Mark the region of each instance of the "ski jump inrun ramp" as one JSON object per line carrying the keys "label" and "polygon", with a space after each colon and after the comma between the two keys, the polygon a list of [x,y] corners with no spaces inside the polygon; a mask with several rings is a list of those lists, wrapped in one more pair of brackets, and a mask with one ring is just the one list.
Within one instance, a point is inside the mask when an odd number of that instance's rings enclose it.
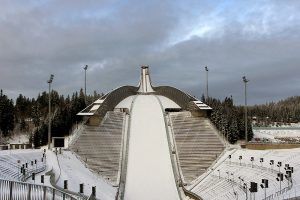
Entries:
{"label": "ski jump inrun ramp", "polygon": [[158,98],[154,95],[138,95],[134,101],[131,116],[131,122],[127,170],[125,190],[125,200],[141,199],[146,200],[156,200],[161,199],[168,200],[166,199],[173,200],[180,199],[178,193],[174,176],[172,166],[168,144],[167,135],[162,108]]}

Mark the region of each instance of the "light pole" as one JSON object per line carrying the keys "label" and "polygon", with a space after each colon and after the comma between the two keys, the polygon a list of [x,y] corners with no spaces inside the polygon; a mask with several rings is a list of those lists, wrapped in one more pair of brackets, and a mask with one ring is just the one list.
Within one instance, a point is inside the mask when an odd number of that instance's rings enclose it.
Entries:
{"label": "light pole", "polygon": [[48,98],[49,100],[48,104],[49,108],[48,119],[48,149],[50,149],[51,137],[51,84],[53,80],[54,76],[52,73],[50,76],[50,79],[47,81],[49,85],[49,98]]}
{"label": "light pole", "polygon": [[245,76],[241,77],[243,78],[243,80],[245,87],[244,85],[245,89],[245,104],[244,108],[245,112],[245,143],[249,142],[248,141],[247,128],[247,84],[249,81]]}
{"label": "light pole", "polygon": [[84,69],[85,71],[85,105],[87,103],[86,100],[86,72],[88,68],[88,65],[85,65]]}
{"label": "light pole", "polygon": [[209,67],[205,66],[206,76],[206,100],[208,100],[208,68]]}

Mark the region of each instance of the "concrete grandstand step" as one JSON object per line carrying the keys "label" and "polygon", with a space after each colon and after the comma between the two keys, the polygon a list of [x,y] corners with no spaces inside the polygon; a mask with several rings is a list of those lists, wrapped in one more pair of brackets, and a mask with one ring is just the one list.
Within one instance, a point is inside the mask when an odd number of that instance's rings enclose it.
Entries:
{"label": "concrete grandstand step", "polygon": [[170,114],[170,118],[172,122],[172,129],[174,134],[174,138],[176,143],[176,153],[177,153],[184,180],[188,183],[192,181],[205,172],[208,167],[214,162],[225,148],[223,144],[215,130],[211,125],[208,119],[203,117],[196,117],[192,116],[190,112],[179,112]]}
{"label": "concrete grandstand step", "polygon": [[108,111],[105,116],[103,121],[100,126],[86,126],[83,132],[78,139],[70,149],[78,154],[84,162],[85,160],[88,165],[88,167],[95,171],[115,185],[117,184],[118,177],[120,165],[121,148],[122,144],[123,130],[123,123],[125,115],[123,112]]}

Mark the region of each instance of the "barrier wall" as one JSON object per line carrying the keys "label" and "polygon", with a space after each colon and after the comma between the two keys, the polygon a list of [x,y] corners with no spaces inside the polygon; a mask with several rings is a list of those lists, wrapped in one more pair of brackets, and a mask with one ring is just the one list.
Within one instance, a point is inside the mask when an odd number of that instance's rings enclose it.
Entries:
{"label": "barrier wall", "polygon": [[46,200],[86,200],[86,198],[82,197],[78,197],[72,196],[64,192],[47,186],[32,184],[20,182],[6,180],[0,179],[0,199],[3,200],[20,200],[18,199],[27,200],[35,199]]}
{"label": "barrier wall", "polygon": [[91,125],[99,125],[103,118],[107,112],[108,111],[113,111],[116,105],[123,100],[128,97],[137,94],[138,87],[128,86],[123,86],[116,89],[102,97],[101,99],[105,99],[104,100],[100,107],[94,115],[90,117],[88,122],[90,126]]}
{"label": "barrier wall", "polygon": [[246,146],[246,148],[255,150],[259,150],[274,149],[285,149],[300,148],[300,144],[299,143],[297,144],[280,143],[276,144],[272,143],[248,143]]}
{"label": "barrier wall", "polygon": [[166,97],[172,100],[176,103],[183,109],[187,110],[188,108],[188,103],[191,101],[196,101],[197,99],[191,96],[176,88],[168,86],[161,86],[157,87],[154,87],[155,93],[157,95],[161,95]]}

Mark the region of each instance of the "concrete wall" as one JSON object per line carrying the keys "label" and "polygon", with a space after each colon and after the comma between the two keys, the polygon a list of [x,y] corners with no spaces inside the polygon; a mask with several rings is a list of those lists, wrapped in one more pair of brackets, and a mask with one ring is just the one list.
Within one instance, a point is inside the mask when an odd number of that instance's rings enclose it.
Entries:
{"label": "concrete wall", "polygon": [[121,87],[116,89],[111,92],[103,97],[104,100],[100,107],[95,114],[98,115],[100,115],[100,117],[104,117],[108,110],[109,111],[113,111],[116,105],[124,99],[130,96],[137,94],[137,87],[129,86],[123,86]]}
{"label": "concrete wall", "polygon": [[190,111],[192,115],[192,116],[197,117],[208,117],[208,115],[206,111],[204,110],[200,110],[198,111]]}
{"label": "concrete wall", "polygon": [[176,88],[168,86],[160,86],[158,87],[154,87],[155,93],[157,95],[161,95],[166,97],[172,100],[179,105],[182,109],[187,110],[189,102],[197,100],[196,98],[192,97],[189,95]]}
{"label": "concrete wall", "polygon": [[248,144],[245,146],[249,149],[258,150],[275,149],[285,149],[300,148],[300,144],[276,144],[268,143],[270,144],[266,143],[255,143],[251,144],[252,143]]}
{"label": "concrete wall", "polygon": [[99,115],[93,115],[95,116],[91,116],[87,122],[87,125],[94,126],[99,126],[103,118],[104,117],[102,117]]}

